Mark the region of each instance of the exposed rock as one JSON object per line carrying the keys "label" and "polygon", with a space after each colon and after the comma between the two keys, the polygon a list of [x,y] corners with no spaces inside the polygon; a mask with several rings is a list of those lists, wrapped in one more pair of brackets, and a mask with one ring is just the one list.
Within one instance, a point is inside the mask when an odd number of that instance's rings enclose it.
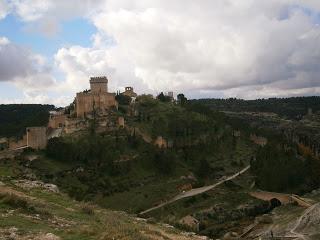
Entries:
{"label": "exposed rock", "polygon": [[36,188],[39,188],[50,192],[59,193],[59,190],[57,186],[53,184],[48,183],[44,183],[40,181],[21,180],[18,180],[13,182],[15,185],[24,189],[28,190]]}
{"label": "exposed rock", "polygon": [[34,240],[60,240],[61,238],[51,233],[46,233],[48,234],[44,234],[39,236]]}
{"label": "exposed rock", "polygon": [[318,232],[320,231],[320,202],[312,207],[309,208],[310,210],[311,211],[307,210],[306,213],[301,220],[301,221],[297,229],[298,232],[303,232],[307,233]]}

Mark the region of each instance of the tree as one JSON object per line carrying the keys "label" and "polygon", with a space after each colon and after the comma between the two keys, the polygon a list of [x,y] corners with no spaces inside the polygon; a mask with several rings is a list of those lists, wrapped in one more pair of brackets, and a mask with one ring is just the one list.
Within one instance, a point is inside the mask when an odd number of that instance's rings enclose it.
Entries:
{"label": "tree", "polygon": [[186,105],[188,100],[187,99],[183,93],[181,93],[177,95],[178,103],[183,106]]}
{"label": "tree", "polygon": [[157,97],[157,99],[161,101],[162,102],[170,102],[171,100],[172,99],[168,96],[165,96],[163,92],[161,92]]}
{"label": "tree", "polygon": [[202,158],[200,162],[199,166],[197,170],[197,175],[202,178],[205,178],[209,176],[211,170],[211,166],[209,164],[206,159]]}
{"label": "tree", "polygon": [[115,98],[117,102],[121,105],[129,105],[131,102],[131,97],[121,94],[117,94]]}

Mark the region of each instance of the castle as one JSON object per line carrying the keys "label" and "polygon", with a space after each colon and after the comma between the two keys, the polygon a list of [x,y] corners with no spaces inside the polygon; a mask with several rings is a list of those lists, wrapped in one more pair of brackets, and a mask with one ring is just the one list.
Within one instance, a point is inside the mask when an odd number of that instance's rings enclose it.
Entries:
{"label": "castle", "polygon": [[113,107],[117,109],[118,105],[115,99],[115,93],[108,93],[108,81],[107,77],[103,76],[104,77],[90,77],[90,90],[78,93],[77,92],[75,104],[76,111],[76,115],[78,118],[82,118],[91,113],[95,110],[102,112]]}

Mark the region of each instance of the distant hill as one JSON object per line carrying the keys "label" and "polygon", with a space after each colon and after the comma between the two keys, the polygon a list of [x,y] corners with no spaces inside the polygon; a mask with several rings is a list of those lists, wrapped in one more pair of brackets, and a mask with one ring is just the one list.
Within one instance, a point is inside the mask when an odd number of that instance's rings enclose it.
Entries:
{"label": "distant hill", "polygon": [[313,96],[311,97],[303,97],[281,98],[258,99],[256,100],[246,100],[233,98],[225,99],[208,99],[190,100],[189,102],[194,104],[201,103],[214,110],[223,111],[246,112],[272,112],[284,117],[292,119],[299,119],[303,116],[307,114],[309,108],[311,108],[313,112],[320,111],[320,96]]}
{"label": "distant hill", "polygon": [[0,105],[0,136],[10,137],[15,136],[20,136],[24,134],[26,127],[31,126],[43,126],[48,123],[49,111],[54,109],[53,105],[28,104],[11,104],[9,105]]}

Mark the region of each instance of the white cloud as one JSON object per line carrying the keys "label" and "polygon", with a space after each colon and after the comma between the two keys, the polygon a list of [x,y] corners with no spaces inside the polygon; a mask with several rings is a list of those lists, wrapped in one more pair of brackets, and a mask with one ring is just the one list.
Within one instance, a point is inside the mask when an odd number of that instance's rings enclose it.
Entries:
{"label": "white cloud", "polygon": [[56,66],[67,78],[58,88],[62,91],[78,91],[88,87],[88,78],[93,75],[108,75],[111,79],[111,90],[128,85],[132,85],[142,91],[163,91],[171,90],[188,92],[191,96],[201,97],[204,92],[228,96],[239,96],[247,98],[274,96],[285,96],[301,94],[319,94],[320,45],[319,43],[320,29],[315,21],[314,14],[320,10],[320,3],[316,0],[273,0],[265,1],[243,0],[204,0],[200,1],[188,0],[100,0],[83,1],[80,5],[77,1],[48,0],[40,1],[12,0],[16,14],[23,20],[36,23],[49,23],[49,34],[56,32],[58,28],[56,24],[60,21],[80,16],[87,18],[98,28],[97,33],[92,37],[92,47],[75,46],[63,47],[56,52],[55,59]]}
{"label": "white cloud", "polygon": [[[42,103],[50,103],[49,100],[56,103],[56,99],[49,97],[50,93],[55,91],[57,87],[56,81],[52,74],[52,71],[48,64],[43,56],[34,53],[30,50],[13,43],[4,37],[0,37],[0,82],[9,82],[15,85],[19,89],[21,90],[25,97],[24,99],[15,99],[21,103],[37,102]],[[0,99],[1,103],[6,102],[6,99]]]}
{"label": "white cloud", "polygon": [[5,37],[0,37],[0,48],[2,44],[3,45],[6,45],[10,43],[10,41]]}
{"label": "white cloud", "polygon": [[0,20],[6,17],[10,10],[9,5],[7,1],[8,0],[0,0]]}
{"label": "white cloud", "polygon": [[[182,10],[180,1],[121,1],[121,6],[115,1],[110,0],[107,10],[93,17],[94,23],[100,31],[113,37],[117,44],[115,48],[126,54],[132,63],[135,75],[143,81],[151,89],[172,89],[180,91],[201,90],[224,90],[246,86],[269,85],[278,82],[283,82],[281,89],[291,88],[292,81],[303,73],[306,79],[298,79],[302,84],[308,77],[308,84],[318,85],[317,73],[319,68],[320,47],[319,42],[320,28],[311,21],[310,16],[301,8],[294,6],[300,1],[278,1],[258,2],[249,0],[243,1],[204,1],[200,2],[184,1]],[[287,16],[283,18],[283,11],[287,11]]]}

